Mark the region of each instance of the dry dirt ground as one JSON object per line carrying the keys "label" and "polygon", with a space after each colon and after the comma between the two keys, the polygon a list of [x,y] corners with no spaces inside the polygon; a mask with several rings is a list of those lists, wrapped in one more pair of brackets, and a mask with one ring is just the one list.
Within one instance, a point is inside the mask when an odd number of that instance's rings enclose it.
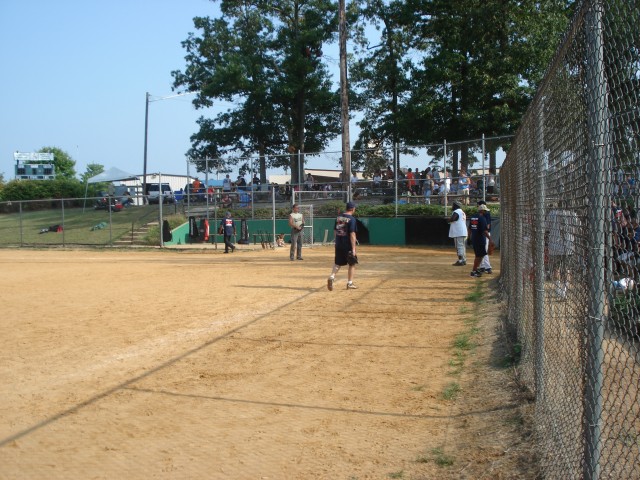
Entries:
{"label": "dry dirt ground", "polygon": [[[346,270],[340,272],[333,292],[325,287],[333,260],[332,247],[305,248],[303,261],[289,262],[288,247],[257,251],[252,245],[227,256],[220,250],[0,250],[2,275],[0,337],[0,479],[459,479],[536,478],[527,419],[529,406],[519,400],[510,369],[501,365],[499,306],[495,298],[495,275],[472,280],[468,268],[453,267],[454,248],[361,247],[356,290],[345,290]],[[484,295],[480,303],[468,299],[476,290]],[[499,257],[492,258],[498,273]]]}

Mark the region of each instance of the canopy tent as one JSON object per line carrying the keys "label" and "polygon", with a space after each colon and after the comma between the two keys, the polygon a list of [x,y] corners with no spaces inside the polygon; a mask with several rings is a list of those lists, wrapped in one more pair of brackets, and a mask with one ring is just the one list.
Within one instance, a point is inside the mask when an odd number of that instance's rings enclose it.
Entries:
{"label": "canopy tent", "polygon": [[92,183],[108,182],[130,180],[134,180],[139,177],[119,169],[115,167],[113,167],[108,170],[92,177],[87,180],[87,184]]}

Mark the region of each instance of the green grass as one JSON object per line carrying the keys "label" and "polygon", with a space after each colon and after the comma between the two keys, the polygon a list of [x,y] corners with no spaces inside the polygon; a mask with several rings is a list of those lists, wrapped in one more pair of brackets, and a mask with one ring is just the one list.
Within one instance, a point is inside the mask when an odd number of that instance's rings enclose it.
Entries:
{"label": "green grass", "polygon": [[418,463],[428,463],[433,461],[437,465],[443,467],[448,467],[454,465],[454,458],[444,453],[443,448],[435,448],[431,450],[430,455],[424,455],[417,458],[416,461]]}
{"label": "green grass", "polygon": [[[106,245],[113,241],[131,234],[132,228],[136,229],[146,223],[157,220],[158,216],[158,205],[131,207],[111,214],[111,229],[108,225],[110,217],[107,210],[95,210],[92,205],[87,205],[84,209],[80,207],[62,209],[59,201],[51,200],[51,209],[0,214],[0,246],[23,245]],[[40,234],[40,231],[54,225],[64,225],[64,231],[60,233],[49,232]],[[92,230],[96,225],[107,223],[105,228]]]}
{"label": "green grass", "polygon": [[[473,337],[481,331],[477,328],[479,303],[484,298],[484,294],[482,285],[476,284],[473,291],[465,297],[466,301],[472,304],[471,306],[463,306],[460,310],[462,314],[470,314],[464,321],[466,329],[455,337],[452,343],[453,352],[448,364],[450,368],[449,375],[454,376],[459,376],[463,371],[468,354],[477,346],[473,341]],[[450,383],[445,389],[442,395],[447,400],[454,400],[458,395],[460,391],[460,386],[456,383]]]}
{"label": "green grass", "polygon": [[458,334],[454,340],[453,345],[455,349],[460,350],[470,350],[473,346],[471,340],[472,332],[469,331]]}
{"label": "green grass", "polygon": [[459,384],[455,382],[450,382],[445,388],[442,395],[445,400],[455,400],[460,392],[461,390]]}

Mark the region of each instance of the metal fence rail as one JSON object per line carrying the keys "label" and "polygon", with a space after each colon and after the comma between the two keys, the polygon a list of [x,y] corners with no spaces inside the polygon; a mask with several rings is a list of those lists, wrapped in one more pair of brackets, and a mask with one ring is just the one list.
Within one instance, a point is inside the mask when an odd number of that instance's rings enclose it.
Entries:
{"label": "metal fence rail", "polygon": [[519,373],[524,384],[535,394],[536,406],[535,424],[545,478],[640,478],[640,295],[637,286],[640,279],[640,88],[640,7],[635,1],[583,1],[526,115],[501,170],[502,288],[507,300],[507,321],[522,349]]}

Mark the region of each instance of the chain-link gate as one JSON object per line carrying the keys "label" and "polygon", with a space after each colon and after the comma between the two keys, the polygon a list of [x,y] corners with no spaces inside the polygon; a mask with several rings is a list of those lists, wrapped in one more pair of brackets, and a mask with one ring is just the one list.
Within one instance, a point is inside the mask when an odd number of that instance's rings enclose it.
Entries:
{"label": "chain-link gate", "polygon": [[501,236],[502,286],[508,300],[508,323],[523,351],[518,371],[524,384],[535,392],[536,406],[535,424],[545,478],[640,478],[640,291],[637,287],[640,276],[640,92],[640,8],[636,1],[583,1],[526,115],[500,172],[503,233]]}
{"label": "chain-link gate", "polygon": [[313,209],[313,205],[299,205],[300,210],[299,211],[303,214],[305,222],[304,227],[302,232],[302,236],[303,246],[307,246],[312,247],[314,240],[314,226]]}

